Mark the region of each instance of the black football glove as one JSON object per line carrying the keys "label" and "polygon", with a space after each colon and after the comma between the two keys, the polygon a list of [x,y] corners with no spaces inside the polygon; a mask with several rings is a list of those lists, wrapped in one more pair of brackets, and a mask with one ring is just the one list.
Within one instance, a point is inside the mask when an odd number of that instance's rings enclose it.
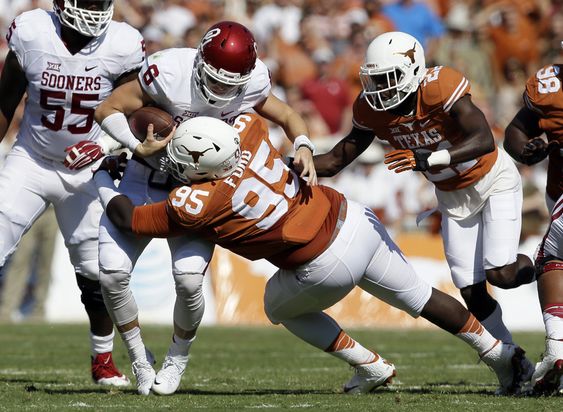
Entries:
{"label": "black football glove", "polygon": [[553,141],[546,143],[541,137],[537,137],[530,140],[525,146],[522,153],[521,158],[521,162],[527,165],[533,165],[545,159],[553,149],[559,148],[559,141]]}
{"label": "black football glove", "polygon": [[106,171],[110,176],[114,180],[121,180],[123,171],[124,172],[127,161],[127,154],[124,152],[117,156],[106,156],[102,161],[97,169],[93,171],[93,175],[100,171]]}

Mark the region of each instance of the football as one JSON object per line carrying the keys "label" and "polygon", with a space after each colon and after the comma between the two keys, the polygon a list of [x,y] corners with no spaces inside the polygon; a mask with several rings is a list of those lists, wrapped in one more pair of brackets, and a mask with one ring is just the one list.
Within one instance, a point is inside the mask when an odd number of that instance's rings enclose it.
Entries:
{"label": "football", "polygon": [[129,127],[134,135],[139,141],[143,142],[146,137],[147,126],[152,123],[154,127],[153,132],[157,140],[164,138],[173,130],[175,123],[171,115],[165,111],[156,107],[147,106],[139,109],[132,113],[128,118]]}

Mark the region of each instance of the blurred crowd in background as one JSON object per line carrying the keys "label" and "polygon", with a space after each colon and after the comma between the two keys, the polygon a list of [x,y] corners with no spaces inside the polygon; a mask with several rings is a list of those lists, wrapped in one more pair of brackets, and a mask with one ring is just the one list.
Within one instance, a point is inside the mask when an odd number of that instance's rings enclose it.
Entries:
{"label": "blurred crowd in background", "polygon": [[[544,65],[559,62],[563,37],[563,0],[115,0],[115,20],[127,22],[140,30],[145,39],[148,53],[171,47],[196,47],[207,28],[219,20],[234,20],[245,24],[255,35],[260,57],[270,69],[275,94],[296,109],[306,120],[318,153],[328,150],[351,129],[351,105],[361,89],[358,73],[367,46],[374,37],[386,31],[404,31],[416,37],[425,48],[427,66],[446,65],[461,71],[471,81],[473,102],[485,113],[498,144],[502,145],[504,129],[522,105],[522,94],[527,78]],[[416,226],[416,215],[435,206],[433,189],[419,173],[394,174],[381,163],[387,147],[381,143],[371,146],[358,160],[335,178],[322,180],[323,184],[334,186],[348,196],[372,207],[392,232],[423,230],[436,233],[439,229],[439,217],[426,219],[420,226]],[[522,241],[543,234],[548,218],[544,200],[545,165],[532,168],[519,165],[524,183],[524,211]],[[23,11],[39,7],[52,10],[51,0],[0,0],[0,26],[7,28],[12,19]],[[280,129],[272,128],[271,135],[283,152],[292,154]],[[17,118],[1,147],[5,153],[13,141],[18,124]],[[3,35],[0,39],[0,65],[8,49]]]}

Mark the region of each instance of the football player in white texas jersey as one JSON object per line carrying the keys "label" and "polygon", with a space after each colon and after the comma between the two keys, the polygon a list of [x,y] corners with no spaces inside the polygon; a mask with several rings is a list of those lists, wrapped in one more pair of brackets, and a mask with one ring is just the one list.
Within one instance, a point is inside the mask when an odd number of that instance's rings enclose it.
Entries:
{"label": "football player in white texas jersey", "polygon": [[[148,57],[136,82],[131,82],[116,90],[96,109],[95,118],[105,132],[135,153],[128,163],[119,189],[139,205],[166,199],[172,178],[159,170],[164,152],[151,157],[146,143],[140,144],[129,129],[126,116],[145,105],[156,105],[170,113],[179,124],[188,119],[203,115],[217,118],[231,124],[240,113],[252,110],[283,127],[288,137],[293,141],[296,152],[295,161],[303,166],[302,176],[308,176],[309,185],[316,185],[316,175],[312,161],[313,146],[307,137],[308,129],[300,115],[272,94],[268,69],[257,57],[254,37],[246,27],[236,22],[224,21],[213,25],[206,33],[197,49],[179,48],[160,51]],[[174,312],[174,336],[162,367],[157,375],[146,359],[140,332],[137,307],[128,285],[132,268],[150,239],[122,233],[104,215],[100,224],[100,279],[107,307],[130,353],[139,393],[148,394],[151,389],[158,394],[171,394],[177,390],[188,361],[188,352],[204,313],[203,278],[213,251],[213,244],[186,235],[168,240],[172,256],[172,269],[177,295]],[[146,139],[152,138],[154,144],[151,148],[164,147],[172,136],[155,142],[151,128]]]}
{"label": "football player in white texas jersey", "polygon": [[[6,134],[15,110],[25,93],[27,93],[23,118],[15,145],[8,155],[0,176],[0,266],[4,265],[17,246],[22,236],[52,202],[81,293],[81,299],[89,318],[92,353],[92,377],[96,383],[120,386],[129,384],[128,378],[119,372],[114,365],[111,354],[113,347],[113,325],[105,307],[100,289],[98,262],[98,228],[102,210],[89,168],[78,169],[86,162],[97,160],[103,155],[101,148],[102,131],[94,119],[94,109],[116,87],[134,77],[144,61],[144,46],[141,34],[129,25],[111,21],[113,13],[113,0],[54,0],[54,12],[37,9],[20,14],[10,25],[6,38],[10,47],[0,79],[0,140]],[[65,167],[65,149],[85,139],[81,146],[87,156],[80,159],[70,153]]]}

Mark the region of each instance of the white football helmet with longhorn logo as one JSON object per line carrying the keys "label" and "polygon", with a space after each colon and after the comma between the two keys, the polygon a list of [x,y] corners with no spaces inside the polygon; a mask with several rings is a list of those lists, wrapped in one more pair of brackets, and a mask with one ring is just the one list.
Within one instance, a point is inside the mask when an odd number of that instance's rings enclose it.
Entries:
{"label": "white football helmet with longhorn logo", "polygon": [[420,43],[411,35],[401,32],[387,32],[375,38],[367,48],[365,61],[360,70],[360,78],[366,100],[375,111],[384,111],[395,107],[402,103],[410,94],[416,91],[426,72],[424,51]]}
{"label": "white football helmet with longhorn logo", "polygon": [[167,158],[165,162],[165,169],[181,182],[186,183],[205,179],[210,180],[220,179],[229,176],[235,169],[241,157],[240,140],[238,133],[233,127],[218,119],[205,116],[199,116],[183,122],[176,130],[173,139],[167,144]]}

